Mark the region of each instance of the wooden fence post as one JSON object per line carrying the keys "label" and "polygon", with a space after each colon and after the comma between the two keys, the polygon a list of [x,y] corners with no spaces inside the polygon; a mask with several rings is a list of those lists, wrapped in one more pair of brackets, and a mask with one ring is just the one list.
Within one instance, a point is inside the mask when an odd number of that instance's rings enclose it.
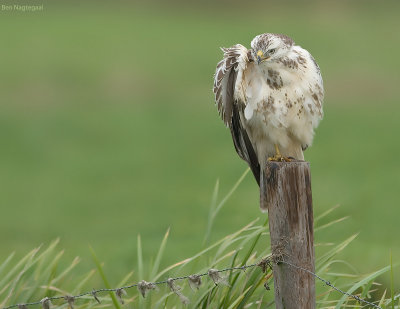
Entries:
{"label": "wooden fence post", "polygon": [[[267,196],[261,196],[268,208],[269,225],[272,253],[277,257],[281,256],[287,262],[315,272],[314,255],[313,216],[312,204],[311,181],[309,163],[302,161],[293,161],[291,162],[268,162],[264,174],[265,190],[259,190]],[[297,309],[302,308],[315,309],[315,278],[307,272],[302,271],[284,263],[273,263],[273,269],[276,309]]]}

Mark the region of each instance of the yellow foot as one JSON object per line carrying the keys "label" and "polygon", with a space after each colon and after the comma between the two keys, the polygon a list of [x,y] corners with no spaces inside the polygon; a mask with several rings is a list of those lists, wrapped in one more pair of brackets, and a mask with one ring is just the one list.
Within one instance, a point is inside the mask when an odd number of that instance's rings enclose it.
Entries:
{"label": "yellow foot", "polygon": [[277,144],[274,144],[276,153],[275,156],[271,157],[268,157],[268,161],[286,162],[290,162],[294,159],[290,157],[285,157],[281,155],[279,148]]}
{"label": "yellow foot", "polygon": [[285,162],[289,162],[293,161],[293,158],[285,157],[279,154],[276,155],[272,157],[268,157],[268,159],[266,160],[270,161]]}

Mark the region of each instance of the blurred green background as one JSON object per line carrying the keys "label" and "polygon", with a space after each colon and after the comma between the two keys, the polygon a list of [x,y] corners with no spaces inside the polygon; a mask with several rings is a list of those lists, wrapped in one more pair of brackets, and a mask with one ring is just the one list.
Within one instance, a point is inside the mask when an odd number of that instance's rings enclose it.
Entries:
{"label": "blurred green background", "polygon": [[[87,245],[93,246],[112,278],[119,278],[136,267],[136,236],[141,233],[145,256],[149,258],[154,255],[165,231],[171,226],[171,235],[163,264],[173,263],[199,251],[205,232],[210,201],[215,181],[220,178],[220,196],[226,193],[247,167],[235,153],[229,132],[218,117],[211,92],[215,67],[222,55],[219,47],[241,43],[247,47],[255,35],[265,32],[285,33],[311,52],[321,67],[326,90],[325,117],[317,131],[314,144],[305,154],[312,167],[314,209],[316,216],[338,204],[342,205],[328,219],[333,220],[346,216],[350,218],[316,235],[316,243],[339,242],[359,231],[359,235],[341,257],[362,272],[370,272],[388,264],[391,249],[394,261],[400,261],[399,223],[400,145],[399,98],[400,1],[266,2],[152,2],[68,2],[63,3],[45,2],[42,12],[1,11],[0,84],[1,111],[0,116],[0,260],[15,250],[19,256],[36,246],[59,237],[68,258],[78,255],[82,258],[82,270],[93,266]],[[216,239],[241,227],[259,216],[257,185],[249,174],[217,219],[212,238]]]}

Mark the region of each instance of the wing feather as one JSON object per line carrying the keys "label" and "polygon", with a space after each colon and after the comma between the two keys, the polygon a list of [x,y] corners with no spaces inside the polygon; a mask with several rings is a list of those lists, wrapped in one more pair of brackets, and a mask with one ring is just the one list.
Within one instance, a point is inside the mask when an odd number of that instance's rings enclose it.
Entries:
{"label": "wing feather", "polygon": [[251,169],[258,184],[260,183],[260,167],[258,159],[246,130],[243,127],[239,116],[243,113],[243,109],[245,105],[243,101],[245,89],[243,87],[242,82],[243,72],[246,68],[248,62],[250,53],[244,46],[238,44],[228,48],[221,48],[224,53],[224,57],[217,65],[216,72],[214,78],[214,84],[213,91],[215,95],[215,99],[219,113],[226,126],[230,128],[233,141],[236,151],[241,158],[247,162]]}
{"label": "wing feather", "polygon": [[216,72],[214,76],[214,82],[213,91],[215,95],[215,101],[217,105],[219,114],[227,127],[231,121],[234,101],[234,93],[236,85],[238,72],[241,78],[242,72],[245,68],[248,61],[247,50],[244,46],[238,44],[228,48],[221,48],[224,53],[224,57],[217,65]]}

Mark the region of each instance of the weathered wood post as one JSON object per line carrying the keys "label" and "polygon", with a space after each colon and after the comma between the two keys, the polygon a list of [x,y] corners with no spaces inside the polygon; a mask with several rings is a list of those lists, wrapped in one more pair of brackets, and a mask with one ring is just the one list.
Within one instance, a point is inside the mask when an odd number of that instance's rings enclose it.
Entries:
{"label": "weathered wood post", "polygon": [[[268,208],[269,225],[272,253],[290,263],[312,271],[315,269],[314,256],[313,217],[310,168],[308,162],[300,161],[290,162],[268,162],[264,174],[265,190],[259,190],[266,192],[266,196],[261,196]],[[302,271],[284,263],[273,264],[273,271],[275,291],[276,309],[315,309],[315,278],[307,272]]]}

